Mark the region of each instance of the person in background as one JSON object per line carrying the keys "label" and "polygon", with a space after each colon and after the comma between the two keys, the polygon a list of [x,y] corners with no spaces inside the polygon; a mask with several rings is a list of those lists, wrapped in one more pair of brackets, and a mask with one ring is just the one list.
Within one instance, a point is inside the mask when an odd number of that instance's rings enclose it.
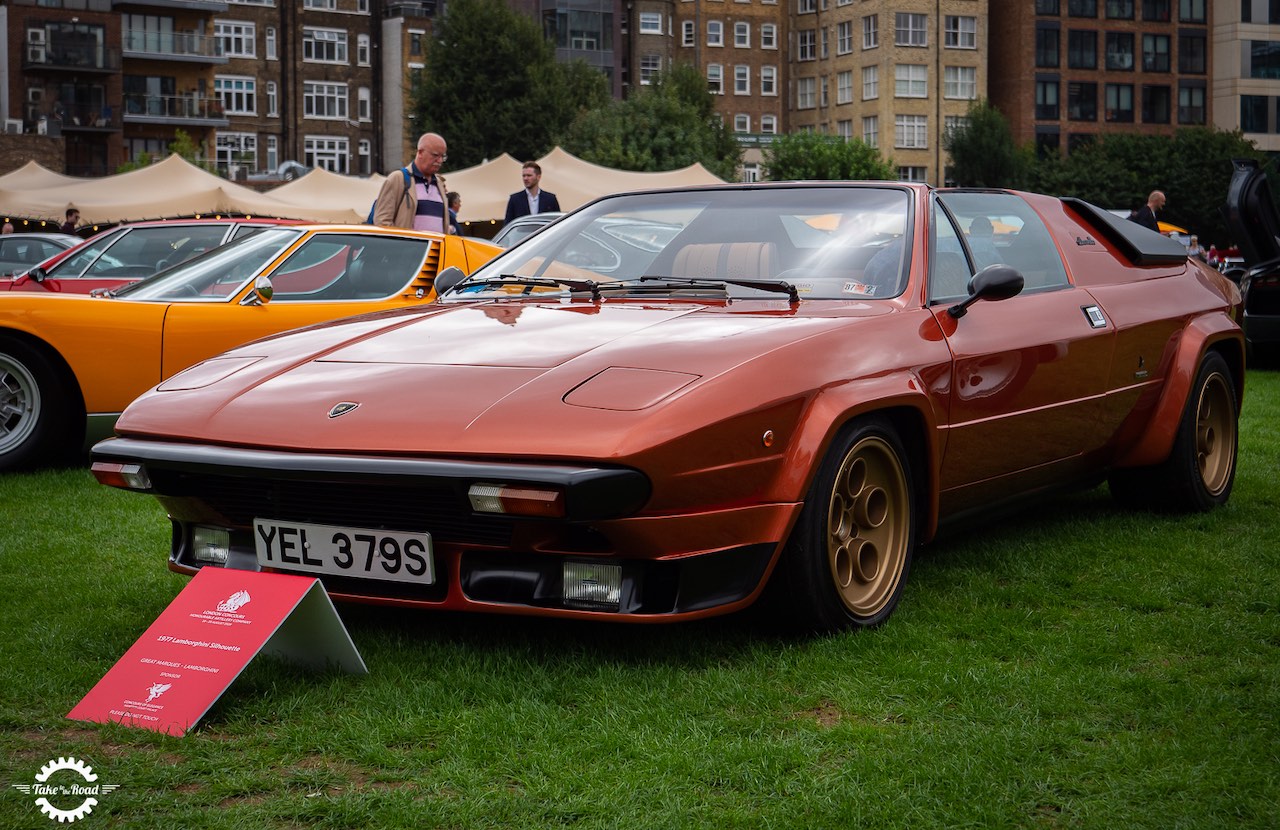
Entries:
{"label": "person in background", "polygon": [[373,224],[382,226],[450,233],[450,225],[445,198],[447,191],[445,180],[437,174],[447,158],[447,146],[443,137],[435,133],[425,133],[418,139],[415,157],[409,164],[386,177],[373,206]]}
{"label": "person in background", "polygon": [[504,220],[504,224],[519,216],[531,215],[548,212],[559,212],[561,208],[555,195],[540,188],[541,168],[536,162],[528,161],[522,165],[522,181],[525,189],[510,195]]}
{"label": "person in background", "polygon": [[1158,212],[1163,209],[1166,202],[1166,195],[1161,191],[1155,190],[1150,193],[1146,205],[1139,209],[1133,217],[1133,221],[1155,232],[1159,232],[1158,217]]}
{"label": "person in background", "polygon": [[68,234],[75,234],[76,230],[76,226],[80,217],[80,212],[75,207],[70,207],[66,209],[64,222],[60,227],[60,232]]}
{"label": "person in background", "polygon": [[7,220],[3,223],[3,229],[0,233],[7,234],[11,234],[15,232],[15,228],[13,224]]}
{"label": "person in background", "polygon": [[448,192],[447,202],[451,226],[451,233],[455,234],[459,234],[459,226],[458,213],[462,207],[461,197],[459,193],[455,191]]}
{"label": "person in background", "polygon": [[1187,246],[1188,256],[1192,257],[1196,257],[1204,261],[1206,260],[1206,254],[1204,249],[1200,246],[1197,235],[1191,235]]}

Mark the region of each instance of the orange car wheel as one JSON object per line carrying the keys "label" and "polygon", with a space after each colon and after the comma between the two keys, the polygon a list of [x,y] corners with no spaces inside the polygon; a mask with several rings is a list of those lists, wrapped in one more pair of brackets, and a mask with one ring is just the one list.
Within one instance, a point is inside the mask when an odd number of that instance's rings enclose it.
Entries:
{"label": "orange car wheel", "polygon": [[36,350],[16,340],[0,339],[0,471],[26,467],[38,462],[51,460],[55,444],[65,422],[68,404],[57,380],[56,374],[48,360]]}
{"label": "orange car wheel", "polygon": [[858,419],[840,433],[819,470],[782,563],[792,619],[807,628],[823,631],[876,626],[886,620],[899,602],[909,573],[915,544],[916,498],[908,456],[893,426],[880,417]]}

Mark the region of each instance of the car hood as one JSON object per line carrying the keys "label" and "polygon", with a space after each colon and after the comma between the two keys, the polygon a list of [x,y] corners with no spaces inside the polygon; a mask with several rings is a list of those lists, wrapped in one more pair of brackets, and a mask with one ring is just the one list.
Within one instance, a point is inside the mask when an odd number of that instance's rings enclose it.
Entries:
{"label": "car hood", "polygon": [[[645,431],[670,432],[691,428],[688,418],[698,418],[697,391],[708,386],[742,400],[775,393],[753,381],[731,382],[734,371],[861,317],[883,316],[884,305],[848,303],[835,315],[798,316],[783,302],[747,303],[751,310],[690,304],[493,303],[396,312],[343,321],[250,344],[176,375],[131,405],[117,424],[118,434],[191,439],[236,445],[344,452],[610,456],[599,444],[606,433],[619,453],[626,438]],[[688,409],[683,423],[661,423],[677,401]],[[725,408],[704,399],[710,410]]]}

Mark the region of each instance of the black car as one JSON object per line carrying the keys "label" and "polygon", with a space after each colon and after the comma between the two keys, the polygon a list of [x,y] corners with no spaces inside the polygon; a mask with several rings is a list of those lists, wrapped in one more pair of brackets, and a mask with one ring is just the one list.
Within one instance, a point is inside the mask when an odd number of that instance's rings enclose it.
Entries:
{"label": "black car", "polygon": [[1248,342],[1255,354],[1265,352],[1274,355],[1280,346],[1280,216],[1265,173],[1256,160],[1233,160],[1234,171],[1229,188],[1225,213],[1229,232],[1238,245],[1247,264],[1238,280],[1243,298],[1243,327]]}

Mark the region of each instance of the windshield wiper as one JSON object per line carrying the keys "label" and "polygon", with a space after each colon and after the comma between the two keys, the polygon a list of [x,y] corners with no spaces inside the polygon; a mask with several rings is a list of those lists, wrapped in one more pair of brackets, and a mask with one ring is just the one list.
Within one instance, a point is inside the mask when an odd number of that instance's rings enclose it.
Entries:
{"label": "windshield wiper", "polygon": [[799,304],[799,296],[797,288],[791,283],[780,280],[760,280],[733,278],[707,278],[643,276],[635,280],[629,280],[624,282],[648,282],[670,284],[696,288],[723,288],[726,284],[770,292],[787,294],[791,303]]}
{"label": "windshield wiper", "polygon": [[528,277],[519,275],[503,274],[496,278],[487,279],[469,280],[459,284],[454,290],[459,293],[469,287],[498,287],[512,285],[526,286],[530,288],[541,287],[548,287],[553,288],[566,287],[573,291],[584,292],[590,292],[593,300],[599,300],[601,296],[600,291],[600,284],[593,280],[581,280],[565,278]]}

